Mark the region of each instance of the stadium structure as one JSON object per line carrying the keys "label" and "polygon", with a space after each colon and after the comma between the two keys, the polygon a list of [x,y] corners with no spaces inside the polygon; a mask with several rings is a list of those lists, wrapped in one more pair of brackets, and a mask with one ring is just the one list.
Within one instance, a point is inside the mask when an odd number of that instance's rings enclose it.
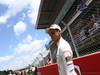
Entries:
{"label": "stadium structure", "polygon": [[[98,0],[60,0],[62,1],[56,0],[41,0],[40,8],[39,10],[38,17],[36,25],[37,30],[38,29],[44,29],[48,27],[52,24],[56,23],[56,24],[60,25],[61,29],[62,27],[62,32],[64,39],[65,39],[70,43],[72,48],[74,52],[74,57],[84,56],[84,55],[100,51],[100,24],[96,25],[97,22],[100,21],[100,1]],[[52,56],[55,62],[56,45],[54,44],[48,43],[50,44],[50,48]]]}
{"label": "stadium structure", "polygon": [[[38,16],[36,24],[36,29],[44,29],[48,28],[51,24],[59,24],[62,29],[62,34],[64,39],[68,41],[72,48],[74,55],[74,57],[75,61],[74,61],[77,66],[78,64],[80,68],[81,66],[81,70],[83,74],[77,74],[80,75],[100,75],[100,68],[98,71],[97,69],[98,65],[100,67],[99,61],[100,63],[100,61],[96,60],[97,59],[100,57],[100,23],[100,0],[59,0],[41,0],[40,6],[38,14]],[[53,63],[56,63],[56,56],[55,56],[57,52],[57,47],[51,40],[48,45],[47,49],[50,49],[50,55],[53,61]],[[98,63],[95,63],[95,61],[98,61]],[[84,67],[87,66],[88,68]],[[92,68],[91,66],[92,64]]]}

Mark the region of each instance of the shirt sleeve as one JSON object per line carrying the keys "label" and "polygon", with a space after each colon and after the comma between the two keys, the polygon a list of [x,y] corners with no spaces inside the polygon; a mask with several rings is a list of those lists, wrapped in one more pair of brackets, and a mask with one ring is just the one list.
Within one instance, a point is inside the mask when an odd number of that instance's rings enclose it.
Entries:
{"label": "shirt sleeve", "polygon": [[61,51],[62,55],[62,57],[68,60],[72,59],[72,55],[73,56],[71,48],[69,44],[68,43],[61,48],[62,53]]}
{"label": "shirt sleeve", "polygon": [[64,58],[71,57],[72,57],[72,55],[71,51],[66,51],[68,50],[64,51],[63,50],[63,54],[62,52]]}

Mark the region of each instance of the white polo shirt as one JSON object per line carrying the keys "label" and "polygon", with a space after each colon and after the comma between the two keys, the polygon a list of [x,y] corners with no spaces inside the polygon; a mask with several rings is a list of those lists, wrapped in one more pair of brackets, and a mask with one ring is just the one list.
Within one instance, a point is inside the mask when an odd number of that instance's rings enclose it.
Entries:
{"label": "white polo shirt", "polygon": [[[68,42],[66,41],[61,37],[58,43],[57,42],[58,47],[57,54],[57,61],[60,74],[61,75],[77,75],[75,71],[74,72],[74,67],[72,59],[73,55],[71,48]],[[71,58],[70,61],[67,62],[65,59],[66,57],[70,57]]]}

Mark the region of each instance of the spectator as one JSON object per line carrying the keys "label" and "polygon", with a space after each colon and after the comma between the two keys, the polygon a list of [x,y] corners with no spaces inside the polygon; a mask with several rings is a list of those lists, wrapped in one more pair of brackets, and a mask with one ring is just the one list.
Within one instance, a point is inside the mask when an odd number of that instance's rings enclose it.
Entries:
{"label": "spectator", "polygon": [[100,28],[100,24],[98,20],[95,24],[94,22],[94,28],[95,26],[96,30],[99,30]]}
{"label": "spectator", "polygon": [[87,29],[89,28],[85,29],[85,36],[88,37],[89,35],[89,29]]}
{"label": "spectator", "polygon": [[52,64],[52,59],[49,57],[47,61],[48,64]]}
{"label": "spectator", "polygon": [[13,75],[11,70],[10,72],[9,70],[9,74],[7,75]]}
{"label": "spectator", "polygon": [[33,66],[32,67],[32,75],[38,75],[37,72],[37,67]]}

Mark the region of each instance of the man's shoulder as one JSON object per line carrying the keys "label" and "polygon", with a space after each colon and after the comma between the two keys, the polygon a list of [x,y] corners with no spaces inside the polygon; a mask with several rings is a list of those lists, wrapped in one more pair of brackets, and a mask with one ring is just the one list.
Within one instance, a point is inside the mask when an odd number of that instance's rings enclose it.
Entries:
{"label": "man's shoulder", "polygon": [[59,46],[60,50],[64,51],[67,50],[71,50],[71,46],[70,45],[66,40],[62,39],[62,41],[60,43],[60,48]]}
{"label": "man's shoulder", "polygon": [[64,38],[61,43],[63,46],[68,46],[69,44]]}

